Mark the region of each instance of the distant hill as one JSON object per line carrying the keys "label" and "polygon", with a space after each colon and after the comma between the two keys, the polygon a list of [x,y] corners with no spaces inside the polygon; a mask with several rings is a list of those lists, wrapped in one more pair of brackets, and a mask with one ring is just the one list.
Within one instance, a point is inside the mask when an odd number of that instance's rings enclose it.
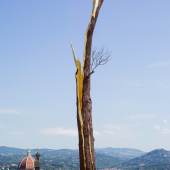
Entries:
{"label": "distant hill", "polygon": [[170,170],[170,151],[167,151],[163,149],[156,149],[158,150],[154,150],[144,155],[137,158],[132,159],[123,163],[119,166],[118,166],[120,170]]}
{"label": "distant hill", "polygon": [[[51,149],[39,149],[38,151],[40,152],[41,156],[41,164],[46,170],[50,169],[51,170],[57,170],[57,168],[70,169],[74,170],[78,169],[79,165],[79,161],[78,150],[64,149],[57,150]],[[119,165],[125,161],[127,161],[138,156],[140,156],[145,153],[143,152],[135,149],[119,148],[103,148],[99,149],[96,149],[96,158],[97,168],[100,168],[99,169],[108,167],[108,168]],[[0,149],[0,166],[3,164],[7,165],[10,164],[18,164],[18,163],[27,152],[27,150],[26,149],[22,149],[3,146],[1,146]],[[36,148],[31,150],[31,151],[33,155],[37,152]]]}
{"label": "distant hill", "polygon": [[[136,149],[122,148],[102,148],[100,149],[96,149],[96,157],[97,169],[124,170],[170,170],[170,151],[162,149],[157,149],[152,151],[148,153],[145,153],[141,151]],[[57,150],[51,149],[39,149],[41,156],[41,167],[46,170],[79,170],[79,157],[78,150],[64,149]],[[10,167],[10,170],[17,170],[17,166],[19,162],[27,152],[27,150],[23,149],[1,146],[0,149],[0,170],[5,167]],[[33,155],[38,151],[35,149],[31,149]]]}
{"label": "distant hill", "polygon": [[111,156],[118,158],[120,158],[126,160],[135,158],[141,156],[145,154],[146,153],[140,150],[128,148],[102,148],[100,149],[96,149],[96,152],[99,153]]}
{"label": "distant hill", "polygon": [[9,155],[13,155],[17,154],[17,155],[21,154],[25,154],[26,152],[26,150],[25,149],[21,149],[12,147],[0,146],[0,155],[4,155],[2,154]]}
{"label": "distant hill", "polygon": [[[123,159],[128,160],[126,159],[131,159],[137,157],[138,157],[144,154],[144,152],[136,149],[124,148],[113,148],[110,147],[106,148],[98,148],[96,149],[96,153],[100,154],[104,154],[105,155]],[[53,149],[38,149],[38,151],[42,154],[44,154],[48,156],[57,155],[55,154],[64,155],[68,155],[73,153],[77,153],[78,155],[78,150],[66,149],[61,149],[57,150]],[[0,146],[0,154],[15,154],[19,155],[26,154],[27,152],[27,150],[25,149],[16,148],[12,147]],[[37,149],[31,149],[32,154],[33,153],[37,152]]]}

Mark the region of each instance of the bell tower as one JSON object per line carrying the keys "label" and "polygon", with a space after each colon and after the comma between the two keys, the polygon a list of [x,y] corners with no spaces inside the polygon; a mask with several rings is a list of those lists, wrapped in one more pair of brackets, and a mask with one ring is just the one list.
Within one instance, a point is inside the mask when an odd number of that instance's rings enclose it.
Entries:
{"label": "bell tower", "polygon": [[38,151],[35,155],[35,170],[40,170],[40,155]]}

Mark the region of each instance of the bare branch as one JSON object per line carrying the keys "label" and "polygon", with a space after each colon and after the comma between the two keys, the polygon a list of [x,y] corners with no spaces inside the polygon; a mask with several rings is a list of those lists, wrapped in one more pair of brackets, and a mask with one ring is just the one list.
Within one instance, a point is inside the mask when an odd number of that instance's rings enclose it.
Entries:
{"label": "bare branch", "polygon": [[91,57],[91,70],[90,75],[94,73],[95,71],[99,66],[107,64],[110,58],[111,57],[110,52],[106,51],[103,47],[102,50],[101,48],[98,52],[95,48],[92,52]]}

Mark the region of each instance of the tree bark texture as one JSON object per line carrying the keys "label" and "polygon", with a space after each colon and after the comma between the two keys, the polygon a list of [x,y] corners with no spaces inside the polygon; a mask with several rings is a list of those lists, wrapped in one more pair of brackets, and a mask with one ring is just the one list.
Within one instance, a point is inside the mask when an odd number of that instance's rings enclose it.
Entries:
{"label": "tree bark texture", "polygon": [[92,103],[90,91],[91,85],[91,79],[90,75],[91,71],[91,54],[92,44],[93,34],[97,20],[98,16],[100,10],[104,0],[93,0],[93,6],[92,13],[90,19],[85,36],[84,49],[84,62],[82,66],[81,63],[78,59],[76,59],[75,53],[73,48],[72,48],[74,59],[76,66],[77,69],[76,74],[76,81],[77,103],[77,119],[79,142],[79,148],[80,166],[80,170],[95,170],[96,168],[95,160],[94,141],[93,131],[92,118]]}
{"label": "tree bark texture", "polygon": [[91,69],[90,71],[91,65],[91,56],[92,42],[93,34],[98,16],[99,12],[103,2],[103,0],[94,0],[93,3],[93,8],[89,24],[85,35],[84,58],[84,66],[83,71],[84,75],[83,84],[82,106],[82,112],[84,116],[83,122],[84,126],[83,125],[84,137],[84,146],[85,154],[86,170],[95,170],[96,168],[95,160],[94,141],[93,131],[92,118],[92,103],[90,91],[91,84],[90,79],[91,79],[90,75]]}

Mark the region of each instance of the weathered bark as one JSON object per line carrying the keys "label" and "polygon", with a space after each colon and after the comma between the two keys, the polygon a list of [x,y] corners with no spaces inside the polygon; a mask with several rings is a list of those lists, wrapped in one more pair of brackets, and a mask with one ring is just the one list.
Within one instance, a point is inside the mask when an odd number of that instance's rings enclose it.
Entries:
{"label": "weathered bark", "polygon": [[78,78],[79,70],[77,70],[75,77],[76,75],[76,86],[77,102],[76,101],[77,109],[77,123],[78,129],[79,145],[79,154],[80,164],[80,168],[81,170],[85,170],[86,166],[85,168],[85,155],[83,147],[84,149],[84,139],[82,123],[81,116],[82,116],[81,111],[80,113],[82,107],[80,106],[79,97],[77,96],[81,95],[79,93],[79,88],[78,90],[79,86],[78,85],[80,80]]}
{"label": "weathered bark", "polygon": [[92,42],[93,34],[98,16],[99,12],[103,2],[103,0],[94,0],[93,3],[93,8],[92,13],[85,37],[84,57],[84,66],[83,71],[84,75],[83,84],[82,103],[82,108],[83,118],[84,116],[83,122],[84,142],[85,158],[86,166],[86,170],[94,170],[96,169],[95,162],[94,140],[93,132],[92,119],[92,103],[90,91],[91,84],[90,80],[91,64],[91,56]]}
{"label": "weathered bark", "polygon": [[[86,166],[85,168],[85,163],[84,148],[83,150],[84,146],[84,137],[82,132],[81,131],[82,126],[81,128],[81,126],[79,113],[78,109],[77,110],[77,122],[78,130],[79,144],[79,154],[80,164],[80,168],[81,170],[85,170]],[[77,99],[77,108],[78,108],[78,97]]]}
{"label": "weathered bark", "polygon": [[79,150],[80,164],[80,168],[81,170],[85,170],[86,168],[85,159],[84,142],[84,138],[83,125],[84,127],[83,123],[83,119],[84,119],[82,112],[82,99],[83,83],[83,79],[84,75],[82,69],[82,67],[80,61],[76,59],[74,51],[74,49],[72,48],[74,59],[77,70],[75,75],[76,79],[76,86],[77,102],[76,101],[77,109],[77,124],[78,128],[79,144]]}
{"label": "weathered bark", "polygon": [[92,12],[85,37],[84,52],[84,61],[83,66],[82,68],[81,62],[77,59],[76,58],[75,53],[73,48],[72,48],[75,64],[77,69],[76,74],[76,82],[77,104],[77,124],[78,128],[79,144],[80,170],[95,170],[96,168],[95,162],[94,141],[93,133],[92,118],[92,103],[91,99],[90,90],[91,84],[90,86],[91,60],[91,54],[92,42],[93,34],[97,20],[99,12],[104,0],[93,0],[93,7]]}

